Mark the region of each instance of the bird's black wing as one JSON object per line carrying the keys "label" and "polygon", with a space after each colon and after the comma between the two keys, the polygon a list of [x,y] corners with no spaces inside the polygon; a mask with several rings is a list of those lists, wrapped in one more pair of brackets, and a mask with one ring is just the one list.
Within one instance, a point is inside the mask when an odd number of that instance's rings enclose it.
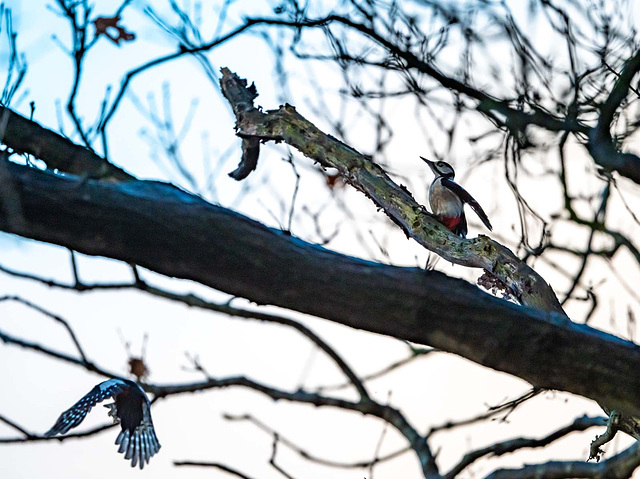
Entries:
{"label": "bird's black wing", "polygon": [[64,434],[81,423],[89,412],[97,403],[121,393],[126,386],[125,382],[119,379],[110,379],[97,385],[87,394],[69,409],[62,413],[53,427],[45,433],[45,437],[49,437],[58,434]]}
{"label": "bird's black wing", "polygon": [[453,181],[447,178],[441,178],[441,184],[453,192],[465,203],[469,204],[469,205],[479,217],[486,227],[492,232],[492,226],[486,214],[478,202],[462,187]]}

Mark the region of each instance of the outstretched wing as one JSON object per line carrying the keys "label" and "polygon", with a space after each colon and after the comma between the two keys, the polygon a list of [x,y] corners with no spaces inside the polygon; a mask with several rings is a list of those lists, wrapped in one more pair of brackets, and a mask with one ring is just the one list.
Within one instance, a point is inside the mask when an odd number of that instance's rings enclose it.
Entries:
{"label": "outstretched wing", "polygon": [[150,458],[158,452],[161,447],[156,436],[151,418],[149,405],[146,400],[142,405],[143,413],[143,418],[141,424],[132,431],[128,429],[123,429],[116,439],[115,443],[120,446],[118,450],[119,453],[125,453],[125,460],[131,459],[131,466],[135,468],[137,464],[143,470],[144,464],[149,462]]}
{"label": "outstretched wing", "polygon": [[58,434],[64,434],[81,423],[89,412],[97,403],[114,396],[122,392],[126,385],[121,379],[110,379],[97,385],[87,394],[69,409],[62,413],[53,427],[45,433],[45,437],[49,437]]}
{"label": "outstretched wing", "polygon": [[479,217],[486,227],[492,232],[492,226],[486,214],[478,202],[462,187],[453,181],[447,178],[441,178],[441,184],[453,192],[465,203],[469,204],[469,205]]}

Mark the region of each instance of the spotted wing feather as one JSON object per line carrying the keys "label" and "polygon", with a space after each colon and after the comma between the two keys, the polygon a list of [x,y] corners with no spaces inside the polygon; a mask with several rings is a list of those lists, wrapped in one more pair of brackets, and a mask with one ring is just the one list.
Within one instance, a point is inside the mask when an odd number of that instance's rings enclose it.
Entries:
{"label": "spotted wing feather", "polygon": [[81,423],[89,412],[97,403],[121,393],[126,385],[122,380],[116,379],[110,379],[95,386],[93,389],[70,408],[62,413],[52,428],[44,434],[46,438],[58,434],[64,434]]}
{"label": "spotted wing feather", "polygon": [[442,178],[441,184],[456,194],[463,202],[468,204],[474,211],[489,230],[492,231],[492,226],[486,214],[478,202],[462,187],[453,181],[447,178]]}

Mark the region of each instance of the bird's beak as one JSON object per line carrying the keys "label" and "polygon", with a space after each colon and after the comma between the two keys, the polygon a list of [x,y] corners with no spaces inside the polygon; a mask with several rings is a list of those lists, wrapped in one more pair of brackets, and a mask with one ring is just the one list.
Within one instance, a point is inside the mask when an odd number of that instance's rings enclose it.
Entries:
{"label": "bird's beak", "polygon": [[421,156],[420,157],[421,159],[427,163],[434,174],[437,174],[437,171],[436,171],[434,162],[431,161]]}

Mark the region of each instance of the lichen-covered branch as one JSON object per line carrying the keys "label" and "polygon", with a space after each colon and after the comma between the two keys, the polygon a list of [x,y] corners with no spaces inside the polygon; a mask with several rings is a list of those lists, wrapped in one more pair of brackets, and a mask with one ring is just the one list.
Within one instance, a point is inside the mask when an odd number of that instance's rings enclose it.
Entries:
{"label": "lichen-covered branch", "polygon": [[[393,182],[380,166],[330,135],[324,133],[289,105],[285,105],[276,110],[263,112],[254,106],[253,101],[257,95],[255,86],[247,87],[247,82],[229,70],[223,67],[221,81],[222,91],[232,107],[237,119],[236,129],[245,142],[256,139],[284,141],[323,166],[336,168],[349,184],[365,194],[393,220],[405,233],[426,248],[457,264],[485,269],[505,283],[522,303],[541,310],[563,312],[561,307],[550,285],[530,267],[520,260],[506,247],[482,235],[474,239],[464,240],[452,234],[419,205],[406,188]],[[237,170],[248,170],[241,164]]]}

